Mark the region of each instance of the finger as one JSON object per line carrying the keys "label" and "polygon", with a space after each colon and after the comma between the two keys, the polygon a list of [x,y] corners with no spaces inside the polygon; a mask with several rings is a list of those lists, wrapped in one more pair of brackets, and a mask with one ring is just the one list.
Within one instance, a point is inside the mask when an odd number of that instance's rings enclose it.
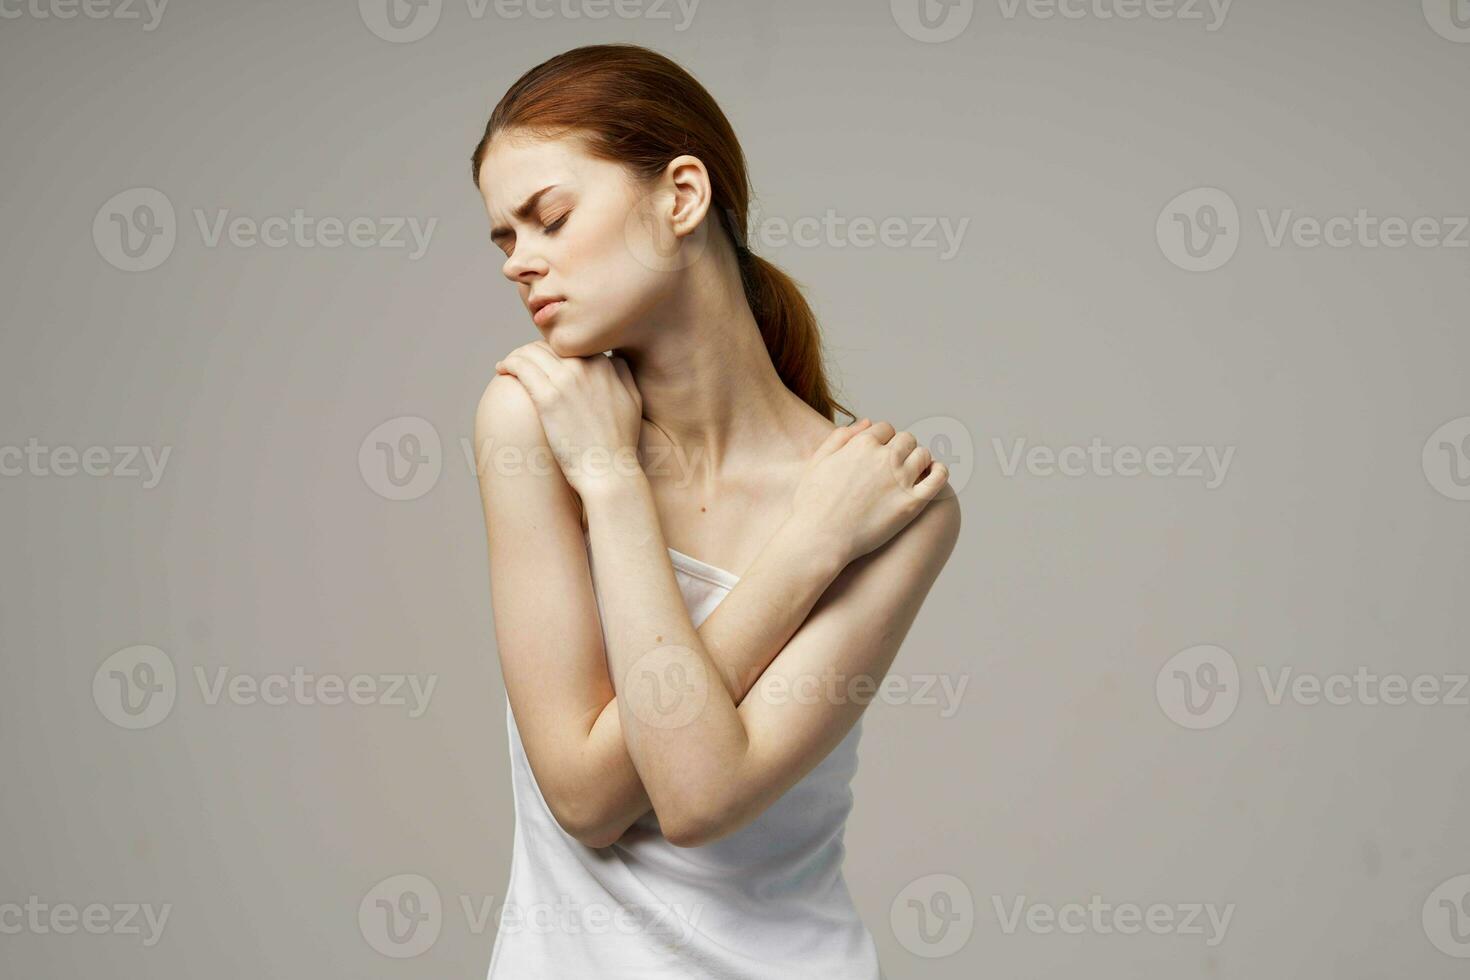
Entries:
{"label": "finger", "polygon": [[521,383],[539,409],[555,387],[542,369],[522,354],[513,353],[501,362],[503,372],[514,375]]}
{"label": "finger", "polygon": [[822,458],[835,452],[850,441],[861,430],[852,425],[835,427],[825,438],[813,454],[813,458]]}
{"label": "finger", "polygon": [[638,390],[629,365],[624,358],[615,354],[609,358],[619,378],[641,409],[641,395]]}
{"label": "finger", "polygon": [[514,353],[539,367],[548,378],[554,378],[576,358],[561,358],[543,341],[525,345]]}
{"label": "finger", "polygon": [[896,434],[896,430],[888,421],[875,422],[870,428],[865,430],[864,435],[871,437],[874,442],[878,444],[885,444]]}
{"label": "finger", "polygon": [[894,437],[887,443],[889,450],[893,453],[895,461],[900,465],[917,446],[917,439],[910,431],[904,430],[896,433]]}
{"label": "finger", "polygon": [[906,481],[906,485],[911,486],[918,481],[933,461],[932,455],[928,448],[918,444],[908,455],[902,464],[901,469]]}
{"label": "finger", "polygon": [[943,462],[933,461],[928,474],[914,485],[913,492],[918,496],[927,500],[933,500],[947,485],[949,471]]}

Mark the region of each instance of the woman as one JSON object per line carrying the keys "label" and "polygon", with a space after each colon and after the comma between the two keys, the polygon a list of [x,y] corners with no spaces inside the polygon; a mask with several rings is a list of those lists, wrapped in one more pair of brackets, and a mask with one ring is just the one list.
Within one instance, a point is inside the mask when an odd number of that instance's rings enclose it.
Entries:
{"label": "woman", "polygon": [[506,355],[480,401],[476,422],[496,632],[505,684],[517,821],[511,874],[488,975],[495,980],[684,977],[754,980],[881,977],[874,941],[854,909],[841,870],[861,715],[956,542],[960,515],[943,465],[888,422],[835,426],[814,317],[791,279],[743,247],[749,189],[743,156],[729,123],[703,87],[669,59],[634,45],[598,45],[567,51],[524,74],[497,105],[472,158],[503,265],[543,337]]}

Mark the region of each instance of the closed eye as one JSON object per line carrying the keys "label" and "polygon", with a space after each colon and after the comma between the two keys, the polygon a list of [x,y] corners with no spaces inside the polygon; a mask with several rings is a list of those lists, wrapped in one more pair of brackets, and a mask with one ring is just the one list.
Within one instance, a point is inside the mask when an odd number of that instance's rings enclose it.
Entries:
{"label": "closed eye", "polygon": [[[544,234],[553,235],[563,226],[569,217],[571,212],[569,211],[555,222],[542,228]],[[513,250],[505,252],[508,258],[513,255]]]}

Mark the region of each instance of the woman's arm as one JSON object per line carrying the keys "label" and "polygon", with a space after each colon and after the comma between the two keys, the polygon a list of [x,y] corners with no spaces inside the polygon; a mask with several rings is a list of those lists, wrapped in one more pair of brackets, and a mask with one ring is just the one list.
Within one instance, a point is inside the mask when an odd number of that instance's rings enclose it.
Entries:
{"label": "woman's arm", "polygon": [[[767,543],[748,570],[697,629],[732,701],[740,705],[762,672],[781,651],[841,569],[830,553],[817,548],[796,522],[788,521]],[[601,817],[595,839],[611,843],[653,806],[626,749],[617,697],[611,698],[598,717],[591,740],[608,752],[620,790],[612,799],[614,809]],[[606,662],[605,653],[599,649],[599,656]]]}
{"label": "woman's arm", "polygon": [[[737,704],[720,680],[719,668],[687,612],[669,562],[645,475],[608,476],[597,491],[586,496],[598,591],[603,599],[607,654],[626,745],[666,836],[676,846],[698,846],[733,832],[752,820],[825,757],[849,731],[880,684],[933,582],[953,549],[959,529],[959,508],[953,494],[933,499],[885,544],[848,565],[756,685],[757,694]],[[791,697],[792,689],[808,690],[816,678],[828,679],[828,698]]]}
{"label": "woman's arm", "polygon": [[[607,666],[581,531],[578,501],[552,456],[533,402],[513,376],[497,376],[487,388],[475,415],[476,451],[490,556],[493,606],[503,675],[527,755],[547,803],[564,829],[589,847],[608,846],[652,805],[629,755]],[[773,537],[735,587],[698,630],[734,703],[740,703],[768,663],[778,654],[840,570],[824,550],[792,524]]]}

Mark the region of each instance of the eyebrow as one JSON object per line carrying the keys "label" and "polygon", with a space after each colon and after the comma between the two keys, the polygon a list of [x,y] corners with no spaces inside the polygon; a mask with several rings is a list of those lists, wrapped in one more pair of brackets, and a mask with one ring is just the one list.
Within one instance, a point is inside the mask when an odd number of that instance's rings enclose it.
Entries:
{"label": "eyebrow", "polygon": [[[520,220],[526,220],[535,209],[540,199],[544,194],[560,185],[552,184],[544,187],[532,194],[520,205],[512,211],[513,216]],[[501,225],[491,229],[490,240],[497,245],[504,239],[513,235],[513,230],[509,226]]]}

